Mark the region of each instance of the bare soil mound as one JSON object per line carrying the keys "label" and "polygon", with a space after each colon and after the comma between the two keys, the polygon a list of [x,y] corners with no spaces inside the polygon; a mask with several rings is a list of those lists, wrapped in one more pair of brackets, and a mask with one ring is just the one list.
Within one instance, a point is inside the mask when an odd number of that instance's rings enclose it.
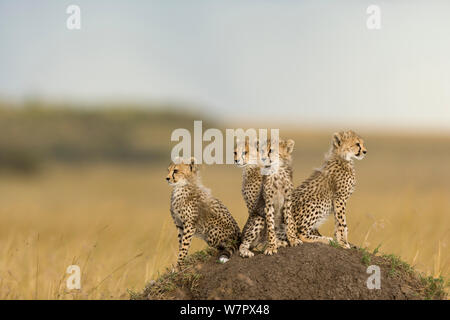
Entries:
{"label": "bare soil mound", "polygon": [[[275,256],[256,255],[250,259],[243,259],[236,254],[225,264],[219,264],[215,251],[203,251],[190,256],[184,269],[178,272],[168,271],[155,281],[151,281],[141,294],[131,293],[131,299],[300,299],[445,299],[443,279],[422,278],[411,267],[394,256],[376,255],[363,249],[344,249],[329,245],[315,243],[301,245],[297,247],[281,248]],[[366,273],[369,265],[379,266],[381,277],[381,289],[368,289],[367,282],[372,273]]]}

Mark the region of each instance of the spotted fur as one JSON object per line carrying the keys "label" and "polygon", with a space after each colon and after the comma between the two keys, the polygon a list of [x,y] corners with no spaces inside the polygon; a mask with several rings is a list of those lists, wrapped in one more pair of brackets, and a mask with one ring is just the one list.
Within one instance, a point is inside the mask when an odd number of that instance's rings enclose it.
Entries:
{"label": "spotted fur", "polygon": [[[266,170],[274,164],[269,161],[267,166],[261,162],[257,165],[247,163],[249,159],[248,143],[240,147],[235,150],[235,163],[243,167],[243,174],[242,193],[249,212],[249,216],[242,233],[242,242],[239,249],[241,257],[251,257],[254,255],[251,249],[263,243],[267,240],[268,245],[265,251],[266,255],[276,253],[278,247],[283,246],[287,246],[289,238],[286,233],[285,221],[290,220],[289,199],[289,195],[293,188],[292,179],[291,154],[294,143],[291,139],[287,142],[283,141],[280,142],[280,166],[267,174],[261,174],[261,166]],[[292,227],[291,232],[292,236],[289,242],[293,245],[299,244],[299,240],[295,238],[295,231]],[[270,151],[265,146],[261,146],[261,150],[257,151],[262,153]],[[273,154],[269,155],[273,158]]]}
{"label": "spotted fur", "polygon": [[348,231],[345,211],[347,202],[355,187],[356,182],[354,164],[353,159],[362,160],[367,152],[362,138],[352,131],[338,132],[333,135],[331,148],[321,168],[314,171],[312,175],[293,191],[292,198],[292,213],[296,226],[299,238],[304,242],[317,242],[328,243],[333,238],[322,236],[316,230],[332,212],[335,218],[335,236],[338,243],[345,248],[350,248],[347,237]]}
{"label": "spotted fur", "polygon": [[186,256],[194,235],[201,238],[206,241],[209,246],[219,249],[223,257],[229,258],[234,251],[238,248],[240,239],[240,230],[237,223],[228,210],[221,201],[211,195],[210,191],[203,186],[200,179],[198,166],[195,162],[195,158],[191,158],[187,164],[183,163],[171,164],[168,169],[169,172],[166,179],[173,188],[171,196],[171,206],[170,211],[178,232],[179,250],[177,264],[180,265]]}

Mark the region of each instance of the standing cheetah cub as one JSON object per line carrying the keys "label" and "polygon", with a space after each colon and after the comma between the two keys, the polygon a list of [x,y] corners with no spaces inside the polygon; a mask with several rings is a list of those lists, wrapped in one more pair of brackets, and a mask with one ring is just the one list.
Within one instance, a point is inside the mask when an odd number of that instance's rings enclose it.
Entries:
{"label": "standing cheetah cub", "polygon": [[[242,232],[242,241],[239,250],[241,257],[251,257],[255,254],[250,250],[265,242],[267,228],[264,210],[265,204],[263,196],[261,191],[263,178],[261,174],[261,169],[257,163],[258,142],[254,146],[254,155],[251,154],[250,145],[248,141],[242,142],[238,141],[234,153],[234,160],[236,165],[242,168],[242,194],[248,210],[249,216]],[[287,246],[288,243],[284,229],[284,223],[275,226],[276,236],[278,242],[278,246]]]}
{"label": "standing cheetah cub", "polygon": [[321,236],[316,229],[323,223],[330,213],[334,213],[335,219],[335,236],[339,244],[345,248],[350,248],[347,238],[347,232],[346,215],[345,210],[347,201],[354,189],[355,185],[355,172],[353,159],[362,160],[367,152],[362,138],[352,131],[346,131],[333,134],[332,144],[324,163],[321,168],[314,171],[311,176],[295,189],[292,195],[292,212],[300,237],[303,242],[317,242],[328,243],[333,238]]}
{"label": "standing cheetah cub", "polygon": [[169,166],[166,179],[173,188],[171,196],[171,214],[178,231],[179,249],[177,265],[181,265],[188,252],[193,235],[200,237],[210,246],[221,250],[220,262],[226,262],[237,248],[240,238],[240,230],[237,223],[228,210],[220,201],[212,196],[209,190],[202,185],[199,174],[199,170],[194,158],[192,158],[186,163],[177,161]]}

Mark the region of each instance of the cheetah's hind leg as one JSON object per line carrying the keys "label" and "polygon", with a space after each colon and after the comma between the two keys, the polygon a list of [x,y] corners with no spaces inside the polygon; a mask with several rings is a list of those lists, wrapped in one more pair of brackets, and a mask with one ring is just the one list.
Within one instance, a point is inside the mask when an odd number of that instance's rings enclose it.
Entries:
{"label": "cheetah's hind leg", "polygon": [[241,257],[248,258],[253,257],[254,253],[249,249],[258,244],[261,238],[261,235],[264,229],[265,225],[265,219],[260,216],[250,216],[246,224],[242,233],[242,242],[239,248],[239,253]]}
{"label": "cheetah's hind leg", "polygon": [[320,242],[325,244],[329,244],[331,240],[332,242],[333,240],[333,238],[324,236],[319,236],[313,233],[316,233],[312,230],[307,233],[300,233],[300,240],[307,243]]}
{"label": "cheetah's hind leg", "polygon": [[318,230],[319,229],[313,229],[311,232],[312,235],[315,235],[321,237],[322,236]]}

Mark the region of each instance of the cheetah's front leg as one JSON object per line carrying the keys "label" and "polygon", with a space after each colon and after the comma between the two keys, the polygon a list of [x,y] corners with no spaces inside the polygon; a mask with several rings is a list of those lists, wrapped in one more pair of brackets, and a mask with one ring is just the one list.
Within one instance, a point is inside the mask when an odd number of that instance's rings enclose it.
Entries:
{"label": "cheetah's front leg", "polygon": [[334,207],[335,223],[335,234],[337,242],[344,248],[349,249],[350,247],[347,238],[348,231],[346,221],[345,209],[346,209],[346,199],[335,199],[333,202]]}
{"label": "cheetah's front leg", "polygon": [[176,228],[177,228],[178,238],[178,248],[180,252],[182,245],[183,228],[182,226],[177,225]]}
{"label": "cheetah's front leg", "polygon": [[270,198],[269,202],[266,199],[266,205],[264,211],[265,211],[266,219],[268,243],[268,245],[264,253],[267,255],[271,255],[277,253],[277,242],[275,230],[274,211],[274,205]]}
{"label": "cheetah's front leg", "polygon": [[283,223],[281,230],[276,230],[277,246],[279,248],[283,247],[287,247],[289,244],[287,237],[285,227]]}
{"label": "cheetah's front leg", "polygon": [[193,236],[195,233],[195,229],[193,225],[187,222],[184,226],[183,232],[181,240],[181,243],[178,255],[177,263],[177,267],[180,267],[182,263],[188,252]]}
{"label": "cheetah's front leg", "polygon": [[286,197],[283,208],[283,213],[284,221],[286,225],[286,232],[288,241],[290,246],[296,246],[302,243],[302,241],[296,237],[296,225],[292,215],[291,208],[291,198],[290,193],[288,190],[289,194]]}

